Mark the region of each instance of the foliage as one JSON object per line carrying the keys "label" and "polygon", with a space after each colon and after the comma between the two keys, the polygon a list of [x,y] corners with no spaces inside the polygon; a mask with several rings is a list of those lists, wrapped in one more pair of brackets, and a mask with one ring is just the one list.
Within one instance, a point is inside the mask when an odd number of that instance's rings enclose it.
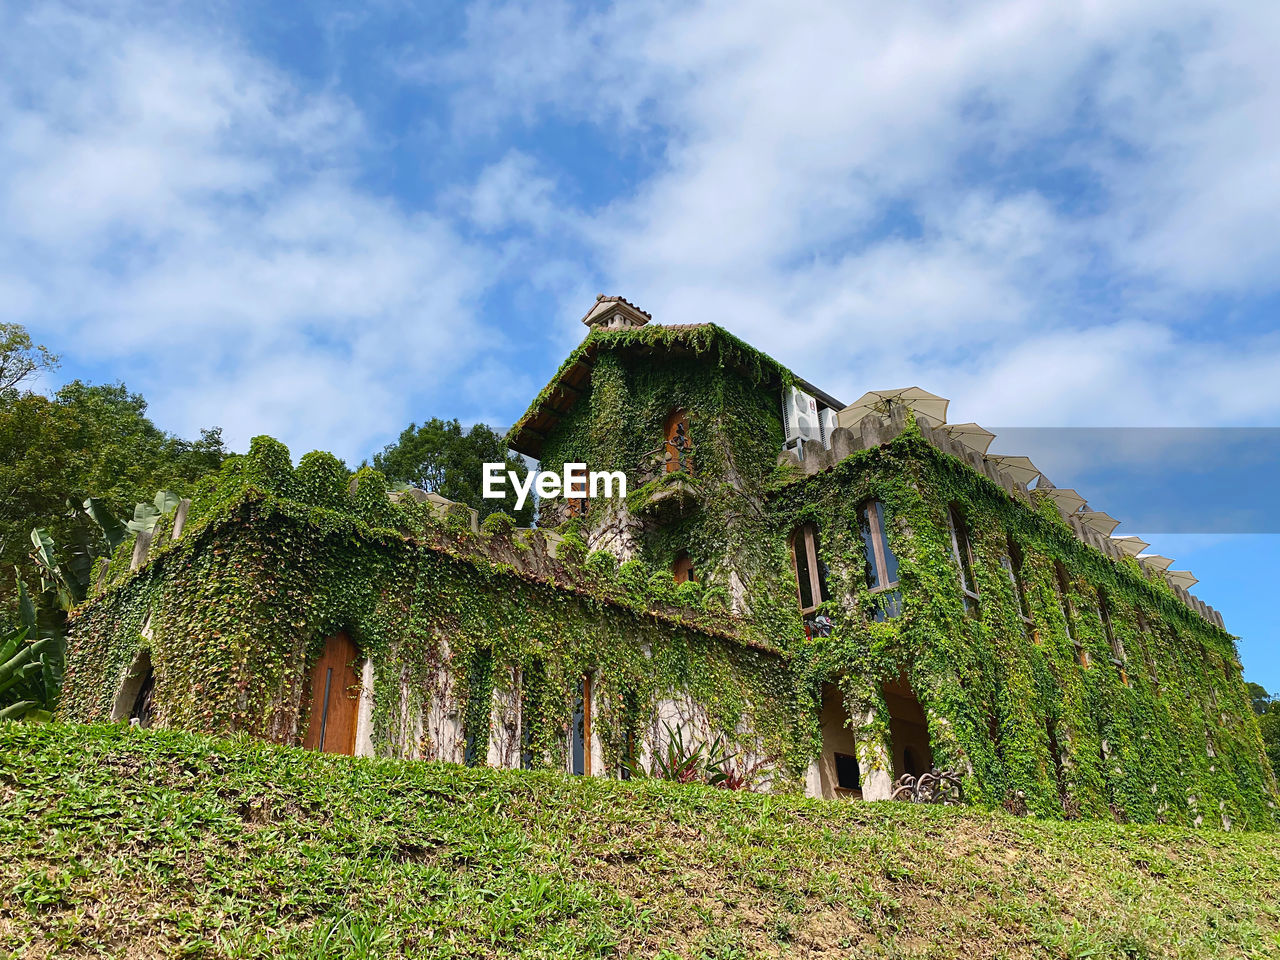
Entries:
{"label": "foliage", "polygon": [[1280,839],[1270,834],[1227,834],[1170,827],[1037,821],[971,810],[907,804],[854,804],[742,793],[642,779],[633,781],[329,756],[252,741],[110,726],[0,724],[0,883],[6,891],[0,950],[27,957],[190,956],[303,958],[372,957],[710,957],[799,955],[1137,957],[1262,957],[1280,950]]}
{"label": "foliage", "polygon": [[[121,384],[90,386],[75,380],[50,397],[11,390],[0,396],[0,560],[6,567],[24,563],[31,548],[30,530],[37,526],[68,550],[100,536],[95,516],[130,516],[136,502],[163,488],[185,497],[202,475],[217,469],[225,454],[218,429],[203,431],[199,441],[187,441],[161,431],[147,416],[146,402]],[[14,611],[18,597],[12,584],[0,581],[0,610]],[[123,537],[117,529],[109,533],[113,551]],[[34,575],[24,567],[24,577]]]}
{"label": "foliage", "polygon": [[11,323],[0,323],[0,397],[15,392],[19,386],[41,370],[52,370],[58,366],[59,358],[42,345],[35,344],[23,325]]}
{"label": "foliage", "polygon": [[27,614],[28,624],[16,630],[0,633],[0,720],[50,720],[55,707],[60,687],[64,653],[63,638],[59,635],[37,636],[33,611]]}
{"label": "foliage", "polygon": [[665,738],[663,748],[655,753],[651,775],[661,779],[683,784],[705,782],[709,755],[719,747],[719,741],[710,746],[693,739],[686,741],[683,728],[680,724],[674,729],[664,720]]}
{"label": "foliage", "polygon": [[1272,696],[1268,692],[1262,685],[1248,681],[1245,685],[1254,713],[1260,716],[1267,712],[1273,700]]}
{"label": "foliage", "polygon": [[[155,672],[156,722],[206,730],[251,730],[292,741],[306,724],[305,671],[328,635],[345,630],[374,665],[373,742],[380,754],[418,751],[411,718],[430,714],[444,671],[459,705],[487,706],[498,678],[540,676],[538,702],[525,717],[537,766],[563,764],[575,682],[591,671],[603,704],[592,722],[611,769],[626,755],[628,713],[610,706],[623,696],[645,711],[674,689],[686,690],[702,705],[713,728],[727,731],[752,716],[768,736],[774,755],[783,756],[788,735],[785,665],[775,653],[740,643],[722,624],[704,630],[697,611],[651,611],[652,598],[597,577],[572,558],[548,559],[540,531],[481,537],[467,524],[451,529],[429,505],[404,496],[392,503],[382,476],[363,467],[335,510],[328,492],[318,493],[324,504],[295,499],[310,490],[290,468],[287,450],[268,438],[255,438],[247,455],[235,460],[195,495],[182,539],[157,538],[143,567],[129,571],[126,542],[112,559],[103,588],[76,612],[63,713],[73,718],[108,716],[120,674],[147,646]],[[479,751],[478,715],[469,717],[468,738]],[[451,756],[448,742],[428,744],[437,755]],[[486,671],[475,669],[477,655],[489,658]]]}
{"label": "foliage", "polygon": [[506,538],[511,536],[516,527],[516,520],[505,512],[498,511],[490,514],[481,522],[481,531],[487,535],[493,537]]}
{"label": "foliage", "polygon": [[486,515],[497,508],[513,516],[518,526],[530,526],[533,515],[532,497],[519,511],[515,509],[515,496],[508,482],[505,488],[508,494],[502,499],[484,499],[483,494],[482,463],[505,463],[504,469],[515,472],[521,479],[527,476],[528,469],[522,458],[510,453],[502,436],[483,423],[476,424],[464,431],[459,421],[434,418],[420,425],[413,423],[402,432],[397,440],[373,457],[373,466],[393,482],[403,481],[456,502],[464,503]]}

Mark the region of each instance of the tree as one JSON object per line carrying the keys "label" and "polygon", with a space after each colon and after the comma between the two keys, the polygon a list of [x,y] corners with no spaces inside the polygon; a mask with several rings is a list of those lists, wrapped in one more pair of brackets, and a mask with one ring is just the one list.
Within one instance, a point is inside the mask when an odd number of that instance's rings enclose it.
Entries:
{"label": "tree", "polygon": [[1265,748],[1273,770],[1280,776],[1280,700],[1271,700],[1267,712],[1259,717],[1259,726]]}
{"label": "tree", "polygon": [[[30,577],[31,530],[44,527],[54,542],[66,546],[97,539],[99,534],[81,506],[90,495],[116,516],[130,517],[137,502],[151,500],[158,488],[184,494],[202,475],[217,469],[226,453],[218,428],[202,431],[200,440],[188,441],[162,431],[147,417],[147,402],[122,384],[88,385],[74,380],[50,398],[14,389],[0,395],[0,562],[5,572],[18,565]],[[15,587],[10,577],[0,577],[0,609],[16,609]]]}
{"label": "tree", "polygon": [[392,481],[402,481],[476,508],[483,516],[500,510],[511,514],[520,526],[532,523],[533,505],[529,500],[519,512],[514,507],[516,498],[508,483],[504,488],[507,495],[501,500],[483,498],[482,464],[489,462],[504,463],[521,478],[527,475],[528,469],[522,458],[510,452],[503,437],[485,424],[479,423],[464,431],[457,419],[446,421],[434,417],[420,426],[414,423],[404,430],[396,441],[374,456],[372,464]]}
{"label": "tree", "polygon": [[1255,714],[1260,716],[1266,714],[1273,698],[1262,685],[1252,682],[1246,682],[1246,688]]}
{"label": "tree", "polygon": [[41,369],[50,370],[57,367],[60,359],[43,345],[35,345],[25,328],[21,324],[0,323],[0,395],[12,392],[24,381]]}

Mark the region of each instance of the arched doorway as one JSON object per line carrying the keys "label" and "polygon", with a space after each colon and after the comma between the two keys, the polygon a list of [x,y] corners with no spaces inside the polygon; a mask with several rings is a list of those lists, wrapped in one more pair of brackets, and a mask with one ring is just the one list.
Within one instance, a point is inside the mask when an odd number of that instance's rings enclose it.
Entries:
{"label": "arched doorway", "polygon": [[933,761],[929,740],[927,717],[906,676],[901,674],[897,679],[884,684],[883,693],[889,716],[890,737],[892,746],[894,774],[895,780],[906,774],[917,776],[932,769]]}
{"label": "arched doorway", "polygon": [[328,639],[310,674],[311,706],[309,726],[302,746],[324,752],[351,755],[355,752],[356,732],[361,681],[355,666],[360,654],[348,634],[339,633]]}
{"label": "arched doorway", "polygon": [[857,745],[851,726],[849,714],[839,687],[830,683],[823,683],[821,690],[820,719],[823,747],[819,763],[821,794],[824,798],[863,797],[863,775],[859,765]]}
{"label": "arched doorway", "polygon": [[143,728],[151,727],[154,717],[154,695],[155,679],[150,650],[144,647],[137,653],[133,662],[125,673],[113,704],[110,716],[113,721],[127,721]]}

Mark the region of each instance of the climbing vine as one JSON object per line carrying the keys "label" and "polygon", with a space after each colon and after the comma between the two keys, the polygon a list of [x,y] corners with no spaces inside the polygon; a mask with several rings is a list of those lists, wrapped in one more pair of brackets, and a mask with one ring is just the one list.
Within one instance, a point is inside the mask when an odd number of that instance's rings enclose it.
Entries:
{"label": "climbing vine", "polygon": [[[526,749],[539,763],[562,767],[581,677],[591,674],[599,708],[594,718],[608,770],[618,770],[641,721],[678,696],[698,705],[711,732],[748,740],[774,763],[779,784],[795,785],[823,745],[820,713],[824,683],[838,687],[857,740],[889,747],[892,732],[884,685],[906,680],[925,713],[934,764],[962,771],[969,799],[1027,814],[1268,828],[1275,825],[1276,786],[1242,682],[1234,642],[1131,560],[1116,562],[1078,540],[1050,501],[1034,494],[1029,505],[929,442],[913,424],[890,442],[852,453],[830,469],[807,477],[783,458],[779,392],[795,380],[785,369],[712,325],[592,333],[512,431],[518,438],[553,396],[557,422],[539,441],[543,464],[575,462],[628,475],[627,500],[592,499],[576,514],[544,502],[543,519],[560,536],[553,560],[546,531],[517,531],[508,520],[490,518],[474,533],[470,513],[389,494],[382,476],[364,468],[352,482],[329,454],[309,453],[293,469],[287,450],[264,437],[197,489],[183,538],[156,537],[148,564],[129,571],[130,542],[105,564],[100,593],[75,615],[64,711],[80,719],[106,714],[117,680],[142,646],[152,649],[159,720],[198,729],[252,729],[289,742],[306,726],[308,667],[334,632],[346,631],[374,665],[374,745],[381,753],[430,753],[433,729],[426,719],[450,689],[472,758],[485,756],[496,702],[518,698],[525,706]],[[829,636],[808,636],[798,608],[791,538],[804,523],[817,527],[830,599],[819,608],[833,624]],[[869,588],[860,512],[870,500],[882,503],[888,544],[897,558],[901,608],[887,618]],[[975,601],[965,602],[947,518],[955,512],[969,535]],[[687,423],[690,450],[674,472],[664,468],[664,426],[677,411]],[[591,377],[568,394],[558,385],[571,367],[589,362]],[[695,579],[676,585],[671,566],[687,555]]]}

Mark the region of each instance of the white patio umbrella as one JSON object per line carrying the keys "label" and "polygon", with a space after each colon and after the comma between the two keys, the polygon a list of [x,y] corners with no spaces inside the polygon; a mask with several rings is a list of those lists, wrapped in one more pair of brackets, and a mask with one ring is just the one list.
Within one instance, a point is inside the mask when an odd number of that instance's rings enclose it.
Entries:
{"label": "white patio umbrella", "polygon": [[994,434],[975,423],[970,423],[947,425],[945,429],[953,440],[981,454],[985,455],[990,445],[995,438]]}
{"label": "white patio umbrella", "polygon": [[1189,590],[1193,585],[1199,582],[1197,578],[1189,571],[1183,571],[1165,570],[1166,579],[1175,585],[1185,590]]}
{"label": "white patio umbrella", "polygon": [[990,461],[1016,481],[1026,486],[1041,475],[1040,471],[1027,456],[1004,456],[998,455],[987,457]]}
{"label": "white patio umbrella", "polygon": [[1135,536],[1110,537],[1125,554],[1132,557],[1138,555],[1151,544]]}
{"label": "white patio umbrella", "polygon": [[1144,565],[1164,572],[1174,561],[1174,559],[1152,554],[1138,554],[1137,559]]}
{"label": "white patio umbrella", "polygon": [[1054,500],[1060,511],[1066,514],[1074,514],[1086,505],[1086,500],[1073,489],[1069,488],[1055,488],[1047,491],[1048,495]]}
{"label": "white patio umbrella", "polygon": [[1087,526],[1104,536],[1109,536],[1119,524],[1120,521],[1104,512],[1098,511],[1085,511],[1079,515],[1082,522]]}
{"label": "white patio umbrella", "polygon": [[890,390],[869,391],[857,401],[841,410],[838,415],[838,424],[854,430],[866,415],[871,413],[888,418],[893,404],[900,403],[912,409],[917,416],[925,418],[933,425],[945,424],[949,400],[930,393],[917,386]]}

